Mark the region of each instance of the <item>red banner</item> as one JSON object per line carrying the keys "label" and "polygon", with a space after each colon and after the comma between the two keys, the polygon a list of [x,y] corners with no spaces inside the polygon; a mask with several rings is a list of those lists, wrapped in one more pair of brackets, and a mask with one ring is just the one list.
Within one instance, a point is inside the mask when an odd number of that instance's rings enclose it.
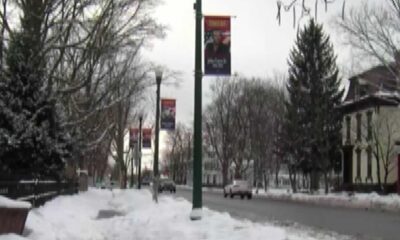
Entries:
{"label": "red banner", "polygon": [[143,130],[143,139],[142,144],[143,148],[151,148],[152,131],[152,129],[150,128],[146,128],[144,129]]}
{"label": "red banner", "polygon": [[174,130],[175,128],[176,105],[176,100],[174,99],[161,99],[161,129],[168,130]]}
{"label": "red banner", "polygon": [[231,59],[230,46],[231,42],[230,17],[214,16],[206,16],[204,19],[204,27],[205,55],[204,53],[205,64],[204,71],[206,75],[231,75]]}
{"label": "red banner", "polygon": [[139,129],[135,128],[130,128],[130,140],[129,145],[130,147],[134,147],[135,144],[137,144],[139,135]]}

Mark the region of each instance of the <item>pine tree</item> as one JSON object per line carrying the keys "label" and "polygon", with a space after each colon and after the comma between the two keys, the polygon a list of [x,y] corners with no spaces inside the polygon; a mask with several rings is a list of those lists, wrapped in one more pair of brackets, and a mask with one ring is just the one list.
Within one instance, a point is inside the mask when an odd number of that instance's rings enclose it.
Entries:
{"label": "pine tree", "polygon": [[4,175],[20,175],[34,177],[58,177],[64,166],[65,159],[69,157],[72,149],[68,134],[60,125],[60,112],[56,100],[50,98],[44,91],[45,73],[45,58],[42,52],[43,37],[41,33],[43,21],[44,5],[43,1],[30,0],[25,2],[23,10],[24,15],[21,19],[21,30],[13,35],[7,53],[7,73],[1,74],[0,85],[0,172]]}
{"label": "pine tree", "polygon": [[[332,168],[334,159],[340,146],[341,137],[341,117],[339,111],[334,108],[340,103],[343,92],[339,89],[340,83],[338,76],[338,70],[336,64],[336,58],[329,37],[323,32],[322,25],[316,24],[314,20],[310,20],[309,24],[302,30],[298,34],[295,45],[290,54],[289,63],[289,79],[287,87],[289,95],[289,100],[286,104],[286,109],[287,115],[285,127],[286,131],[294,131],[295,143],[292,139],[291,147],[294,149],[290,152],[299,160],[299,166],[305,172],[310,172],[311,182],[311,190],[318,189],[319,173],[323,173],[326,181],[329,172]],[[328,191],[328,180],[324,188]]]}

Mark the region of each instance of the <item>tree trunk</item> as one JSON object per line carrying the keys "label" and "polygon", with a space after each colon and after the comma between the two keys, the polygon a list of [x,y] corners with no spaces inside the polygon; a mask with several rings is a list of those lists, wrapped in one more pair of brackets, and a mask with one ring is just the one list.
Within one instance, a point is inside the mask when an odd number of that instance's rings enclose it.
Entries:
{"label": "tree trunk", "polygon": [[[4,69],[3,62],[4,44],[5,40],[4,37],[5,29],[5,25],[3,24],[1,28],[1,32],[0,39],[1,37],[0,46],[0,69],[2,70]],[[3,5],[3,15],[2,22],[4,23],[6,21],[7,17],[7,0],[4,0],[2,1]]]}
{"label": "tree trunk", "polygon": [[389,174],[389,168],[388,170],[385,166],[384,171],[385,169],[384,178],[384,183],[383,183],[385,187],[387,185],[387,181]]}
{"label": "tree trunk", "polygon": [[264,191],[266,192],[268,188],[269,183],[269,179],[265,170],[263,174],[264,182]]}
{"label": "tree trunk", "polygon": [[289,167],[289,178],[293,194],[294,193],[298,192],[297,191],[297,183],[296,174],[296,170],[295,170],[291,167]]}
{"label": "tree trunk", "polygon": [[241,179],[242,177],[241,171],[241,167],[237,165],[235,167],[235,175],[234,173],[235,179]]}
{"label": "tree trunk", "polygon": [[122,189],[126,189],[127,187],[127,170],[125,166],[124,166],[120,168],[120,188]]}
{"label": "tree trunk", "polygon": [[310,187],[310,191],[313,192],[318,190],[319,188],[319,179],[317,170],[314,167],[311,171],[310,176],[311,182]]}
{"label": "tree trunk", "polygon": [[380,164],[380,158],[377,156],[375,156],[377,165],[377,176],[379,189],[382,191],[381,175]]}
{"label": "tree trunk", "polygon": [[223,163],[222,166],[222,184],[224,188],[227,184],[228,180],[228,168],[226,163]]}
{"label": "tree trunk", "polygon": [[256,160],[255,162],[254,160],[253,169],[253,174],[254,178],[253,179],[253,183],[252,185],[258,189],[257,182],[258,184],[259,179],[258,170],[257,172],[258,168],[258,160]]}
{"label": "tree trunk", "polygon": [[326,171],[324,173],[325,189],[325,194],[328,194],[329,192],[329,188],[328,175]]}
{"label": "tree trunk", "polygon": [[123,111],[122,102],[118,103],[118,114],[117,118],[118,120],[116,145],[117,145],[117,160],[119,164],[121,176],[120,174],[120,180],[121,180],[120,184],[121,189],[126,189],[127,171],[124,161],[124,131],[123,116]]}

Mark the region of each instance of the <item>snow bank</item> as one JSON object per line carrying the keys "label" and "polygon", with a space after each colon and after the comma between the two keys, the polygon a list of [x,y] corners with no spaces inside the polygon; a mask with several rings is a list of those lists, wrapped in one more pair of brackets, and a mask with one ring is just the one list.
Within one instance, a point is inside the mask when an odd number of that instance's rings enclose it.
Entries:
{"label": "snow bank", "polygon": [[26,240],[26,238],[24,238],[18,235],[14,234],[8,234],[6,235],[0,235],[0,239],[3,240]]}
{"label": "snow bank", "polygon": [[[256,189],[253,189],[253,195],[278,200],[282,200],[302,202],[314,204],[319,204],[331,206],[337,206],[353,208],[370,208],[395,212],[400,212],[400,195],[396,194],[384,195],[380,195],[376,193],[355,193],[350,194],[346,192],[324,194],[324,190],[314,194],[297,193],[293,194],[291,189],[283,188],[269,188],[266,193],[261,187],[257,193]],[[219,188],[213,188],[203,187],[203,191],[212,192],[223,192],[223,189]],[[179,185],[179,188],[188,190],[193,188],[190,186]]]}
{"label": "snow bank", "polygon": [[0,196],[0,207],[7,208],[31,208],[31,204],[28,202],[18,201],[7,198],[3,196]]}
{"label": "snow bank", "polygon": [[[114,190],[114,191],[90,189],[87,193],[71,196],[65,196],[59,197],[47,203],[42,207],[33,210],[29,215],[26,225],[27,234],[24,238],[14,235],[0,236],[0,240],[55,240],[84,239],[97,240],[116,239],[155,240],[186,239],[195,240],[199,239],[206,240],[222,240],[226,239],[235,240],[243,239],[250,240],[254,239],[297,240],[303,239],[314,240],[328,240],[341,239],[335,236],[298,229],[281,227],[267,223],[262,224],[232,218],[229,214],[217,212],[204,208],[202,214],[202,221],[191,221],[189,217],[191,210],[191,203],[182,198],[173,198],[169,196],[160,196],[158,205],[153,203],[151,193],[147,190]],[[116,216],[109,218],[96,218],[100,210],[110,210],[122,213],[122,216]]]}
{"label": "snow bank", "polygon": [[288,200],[311,203],[328,205],[333,206],[338,206],[360,208],[372,208],[384,210],[389,211],[396,211],[400,212],[400,195],[394,194],[383,196],[376,193],[358,193],[350,194],[346,192],[334,193],[330,193],[326,195],[322,193],[314,194],[309,194],[299,193],[293,194],[290,190],[286,189],[268,189],[266,193],[264,190],[259,190],[258,194],[273,199]]}

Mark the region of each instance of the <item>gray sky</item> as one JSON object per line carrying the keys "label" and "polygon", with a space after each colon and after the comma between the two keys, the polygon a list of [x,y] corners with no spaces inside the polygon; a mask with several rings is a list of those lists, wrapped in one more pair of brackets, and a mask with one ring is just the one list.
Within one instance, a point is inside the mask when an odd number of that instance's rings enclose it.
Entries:
{"label": "gray sky", "polygon": [[[266,78],[277,71],[287,72],[287,59],[291,48],[293,47],[296,31],[293,27],[293,12],[282,12],[282,23],[280,27],[276,18],[277,11],[276,0],[203,0],[203,15],[228,15],[235,16],[231,21],[231,33],[232,73],[237,73],[243,76]],[[164,0],[164,3],[154,11],[158,20],[169,27],[166,38],[154,41],[152,48],[145,50],[144,55],[151,60],[159,64],[164,65],[174,70],[180,71],[182,80],[178,89],[172,86],[162,86],[161,97],[177,98],[177,121],[183,122],[191,126],[193,116],[194,68],[195,20],[193,6],[195,0]],[[330,4],[326,14],[324,10],[323,1],[321,0],[318,11],[318,22],[325,24],[325,32],[329,34],[335,47],[335,51],[338,56],[338,64],[347,70],[341,73],[346,77],[346,72],[352,65],[349,48],[344,46],[338,33],[332,29],[332,21],[334,16],[340,16],[343,0],[336,0],[335,4]],[[203,77],[203,103],[207,104],[209,100],[209,83],[218,80],[214,77]],[[350,10],[350,6],[355,6],[364,1],[373,2],[377,0],[346,0],[346,9]],[[315,0],[305,0],[313,8]],[[300,6],[296,6],[297,16],[300,16]],[[306,22],[307,18],[303,18],[300,22]],[[292,0],[283,0],[285,4]]]}

